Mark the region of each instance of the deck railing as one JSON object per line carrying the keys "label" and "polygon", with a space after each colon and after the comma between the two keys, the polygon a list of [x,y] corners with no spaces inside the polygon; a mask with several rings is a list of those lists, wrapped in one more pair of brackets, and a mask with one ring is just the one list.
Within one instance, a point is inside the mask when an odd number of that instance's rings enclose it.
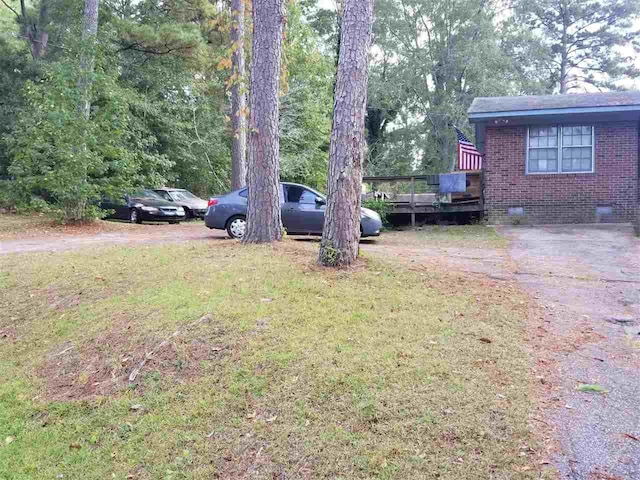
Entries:
{"label": "deck railing", "polygon": [[416,214],[454,213],[463,212],[468,213],[483,212],[484,208],[482,192],[484,188],[482,172],[467,172],[467,178],[473,186],[469,194],[452,194],[450,202],[442,202],[437,194],[436,200],[430,204],[422,204],[416,201],[416,182],[422,182],[437,192],[440,182],[439,175],[380,176],[363,176],[363,183],[370,184],[409,182],[409,202],[403,201],[394,201],[393,198],[386,200],[393,205],[392,214],[410,214],[412,228],[416,223]]}

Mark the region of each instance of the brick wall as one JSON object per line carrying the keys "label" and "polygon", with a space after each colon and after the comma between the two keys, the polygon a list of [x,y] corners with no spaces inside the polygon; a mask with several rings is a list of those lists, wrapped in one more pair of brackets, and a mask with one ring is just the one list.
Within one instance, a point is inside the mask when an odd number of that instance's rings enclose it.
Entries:
{"label": "brick wall", "polygon": [[[493,223],[563,223],[626,222],[632,221],[634,212],[638,204],[638,125],[632,122],[594,124],[595,138],[595,173],[565,174],[544,174],[526,175],[526,126],[488,127],[485,148],[485,203],[489,221]],[[524,217],[507,216],[510,207],[523,207]],[[596,216],[596,207],[611,207],[613,214]]]}

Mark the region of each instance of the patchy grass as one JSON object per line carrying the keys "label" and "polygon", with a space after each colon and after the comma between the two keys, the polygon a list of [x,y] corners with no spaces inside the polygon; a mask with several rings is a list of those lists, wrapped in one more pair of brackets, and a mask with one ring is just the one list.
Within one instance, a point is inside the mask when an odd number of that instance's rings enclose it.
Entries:
{"label": "patchy grass", "polygon": [[[0,471],[0,479],[81,478],[85,479],[332,478],[516,479],[540,478],[527,419],[531,406],[523,327],[528,305],[513,287],[431,270],[411,271],[372,259],[349,271],[329,271],[314,265],[313,245],[288,241],[278,246],[243,246],[235,242],[115,248],[51,254],[14,255],[0,258]],[[134,382],[128,382],[129,374],[147,358]]]}
{"label": "patchy grass", "polygon": [[46,230],[52,228],[53,223],[51,219],[42,215],[28,215],[6,214],[0,214],[0,239],[7,238],[14,235],[36,230]]}
{"label": "patchy grass", "polygon": [[494,248],[499,249],[506,248],[508,244],[507,239],[503,236],[496,232],[495,228],[488,226],[478,224],[474,225],[466,225],[442,226],[434,225],[419,227],[414,231],[410,230],[405,230],[401,232],[391,232],[385,233],[385,241],[388,236],[390,241],[396,240],[405,244],[424,245],[447,246],[463,248]]}
{"label": "patchy grass", "polygon": [[[41,237],[51,235],[87,235],[110,232],[143,233],[158,233],[157,224],[132,224],[123,221],[105,220],[98,220],[75,224],[62,224],[45,215],[36,215],[0,214],[0,240],[9,240],[25,238]],[[181,223],[180,228],[186,228],[196,225],[202,226],[202,222],[198,220],[192,220]]]}
{"label": "patchy grass", "polygon": [[603,394],[608,393],[608,390],[600,385],[596,384],[579,384],[577,388],[577,390],[581,392],[594,393]]}

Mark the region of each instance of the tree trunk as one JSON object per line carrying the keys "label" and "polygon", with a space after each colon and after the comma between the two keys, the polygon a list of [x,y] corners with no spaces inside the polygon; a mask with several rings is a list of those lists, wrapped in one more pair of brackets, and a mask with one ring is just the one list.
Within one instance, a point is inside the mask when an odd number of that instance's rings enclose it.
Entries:
{"label": "tree trunk", "polygon": [[99,0],[85,0],[85,4],[83,18],[83,24],[81,54],[80,63],[80,78],[78,82],[78,86],[80,90],[80,102],[77,109],[81,112],[85,119],[89,119],[91,105],[89,88],[91,82],[90,77],[93,71],[95,56],[95,41],[97,33],[98,23]]}
{"label": "tree trunk", "polygon": [[49,17],[48,16],[48,5],[47,0],[41,0],[39,8],[39,16],[37,24],[29,24],[29,18],[27,14],[27,9],[25,0],[20,0],[20,14],[14,11],[18,17],[19,22],[22,24],[23,34],[29,45],[30,51],[33,59],[37,60],[41,58],[46,54],[48,43],[48,32],[47,30]]}
{"label": "tree trunk", "polygon": [[566,2],[562,0],[560,7],[560,12],[562,16],[563,28],[562,32],[561,49],[560,78],[560,94],[564,94],[568,92],[568,42],[567,38],[568,24],[568,15]]}
{"label": "tree trunk", "polygon": [[262,243],[281,240],[282,236],[279,172],[279,96],[282,44],[285,13],[284,0],[253,0],[253,22],[254,26],[249,131],[248,182],[248,200],[247,229],[243,239],[243,243]]}
{"label": "tree trunk", "polygon": [[364,131],[368,75],[368,57],[373,17],[373,0],[346,0],[342,22],[339,60],[335,96],[333,122],[329,156],[328,195],[323,232],[319,255],[319,263],[329,266],[344,266],[352,264],[357,257],[360,234],[362,167],[365,146]]}
{"label": "tree trunk", "polygon": [[231,5],[233,21],[232,34],[233,51],[232,58],[232,90],[231,94],[232,110],[232,188],[236,190],[246,185],[247,168],[246,161],[247,130],[246,125],[246,96],[244,47],[245,31],[245,0],[232,0]]}

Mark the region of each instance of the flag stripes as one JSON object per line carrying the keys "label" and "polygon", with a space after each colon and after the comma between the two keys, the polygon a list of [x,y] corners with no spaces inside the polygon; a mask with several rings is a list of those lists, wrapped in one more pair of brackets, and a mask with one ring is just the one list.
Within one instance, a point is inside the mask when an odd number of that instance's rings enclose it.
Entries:
{"label": "flag stripes", "polygon": [[455,127],[458,144],[457,154],[458,152],[458,170],[482,170],[482,155],[476,148],[472,142],[466,137],[462,131]]}

